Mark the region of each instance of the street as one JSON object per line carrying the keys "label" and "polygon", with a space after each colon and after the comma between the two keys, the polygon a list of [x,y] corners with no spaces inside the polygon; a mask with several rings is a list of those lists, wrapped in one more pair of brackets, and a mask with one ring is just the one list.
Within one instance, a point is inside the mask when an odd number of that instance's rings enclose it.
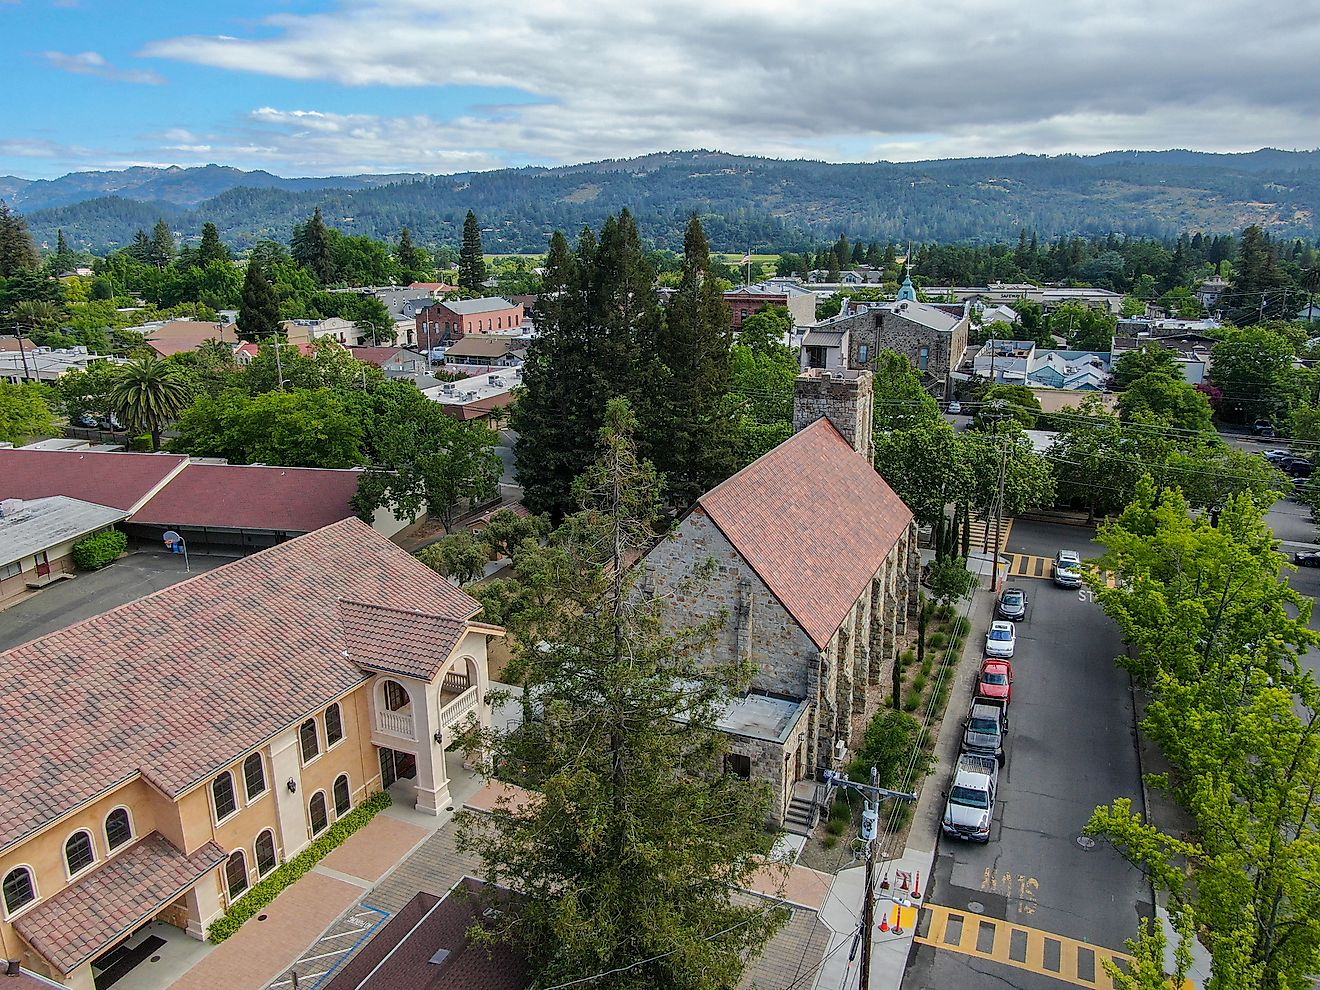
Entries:
{"label": "street", "polygon": [[[1025,589],[1030,601],[1026,619],[1018,624],[1014,690],[1006,752],[991,840],[985,847],[941,838],[927,902],[1120,952],[1137,931],[1139,919],[1152,913],[1149,887],[1135,870],[1108,844],[1077,841],[1094,808],[1126,795],[1143,808],[1129,678],[1113,662],[1122,647],[1116,629],[1086,592],[1054,587],[1047,579],[1013,579],[1009,584]],[[1060,986],[1044,967],[1011,966],[924,944],[915,945],[903,985],[908,990],[1013,986],[1030,990]],[[1076,549],[1085,560],[1100,554],[1087,529],[1017,521],[1010,532],[1007,552],[1052,558],[1059,548]],[[969,699],[954,698],[950,705],[966,705]]]}

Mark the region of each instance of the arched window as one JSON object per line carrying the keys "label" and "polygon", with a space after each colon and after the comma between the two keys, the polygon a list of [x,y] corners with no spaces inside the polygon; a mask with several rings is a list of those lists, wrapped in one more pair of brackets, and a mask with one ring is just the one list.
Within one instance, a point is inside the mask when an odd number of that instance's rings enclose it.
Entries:
{"label": "arched window", "polygon": [[260,753],[252,753],[244,762],[243,769],[247,799],[249,802],[266,791],[266,782],[262,757]]}
{"label": "arched window", "polygon": [[65,845],[65,858],[70,876],[76,875],[95,863],[95,854],[91,836],[89,832],[82,830],[75,833],[68,838]]}
{"label": "arched window", "polygon": [[277,864],[274,835],[272,831],[268,829],[259,834],[255,843],[255,856],[257,873],[259,877],[263,877],[272,871]]}
{"label": "arched window", "polygon": [[326,830],[329,823],[326,799],[324,792],[317,792],[311,799],[309,803],[309,812],[312,834],[317,835]]}
{"label": "arched window", "polygon": [[242,850],[235,850],[228,858],[225,869],[228,892],[231,900],[237,899],[248,889],[248,879],[245,854]]}
{"label": "arched window", "polygon": [[215,809],[215,813],[217,824],[236,812],[237,804],[232,775],[227,770],[216,777],[212,783],[212,791]]}
{"label": "arched window", "polygon": [[349,777],[345,774],[338,777],[335,781],[333,787],[333,794],[336,817],[341,817],[351,809],[351,791]]}
{"label": "arched window", "polygon": [[410,705],[410,698],[405,688],[400,684],[392,680],[385,680],[383,684],[383,694],[385,706],[388,711],[398,711]]}
{"label": "arched window", "polygon": [[36,899],[36,891],[32,871],[26,867],[17,867],[6,874],[3,883],[3,897],[5,909],[8,913],[12,914]]}
{"label": "arched window", "polygon": [[327,748],[331,747],[344,738],[341,709],[338,703],[333,703],[325,710],[325,723]]}
{"label": "arched window", "polygon": [[309,763],[319,755],[319,740],[315,718],[305,721],[300,728],[299,736],[300,740],[301,756],[303,764]]}
{"label": "arched window", "polygon": [[124,808],[115,808],[107,817],[105,823],[105,831],[108,848],[112,851],[128,842],[132,837],[132,828],[128,810]]}

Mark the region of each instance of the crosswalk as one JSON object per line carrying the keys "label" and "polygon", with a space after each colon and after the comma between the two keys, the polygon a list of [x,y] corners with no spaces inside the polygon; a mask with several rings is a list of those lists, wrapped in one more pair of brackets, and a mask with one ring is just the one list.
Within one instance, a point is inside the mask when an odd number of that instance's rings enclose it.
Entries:
{"label": "crosswalk", "polygon": [[[1004,554],[1008,562],[1006,573],[1007,579],[1020,578],[1052,580],[1052,558],[1022,553]],[[1106,587],[1114,588],[1118,586],[1117,576],[1107,571],[1099,571],[1091,565],[1082,565],[1088,570],[1102,574]]]}
{"label": "crosswalk", "polygon": [[[986,518],[978,514],[971,514],[968,518],[968,548],[974,551],[981,551],[992,546],[994,542],[995,521],[993,517]],[[1005,518],[1000,525],[999,549],[1001,554],[1007,546],[1013,523],[1013,519]]]}
{"label": "crosswalk", "polygon": [[[1067,937],[967,911],[927,903],[922,908],[914,941],[944,950],[984,959],[1079,986],[1112,990],[1114,983],[1102,964],[1106,960],[1112,961],[1124,972],[1128,972],[1132,959],[1127,954]],[[1194,990],[1194,985],[1189,979],[1182,990]]]}

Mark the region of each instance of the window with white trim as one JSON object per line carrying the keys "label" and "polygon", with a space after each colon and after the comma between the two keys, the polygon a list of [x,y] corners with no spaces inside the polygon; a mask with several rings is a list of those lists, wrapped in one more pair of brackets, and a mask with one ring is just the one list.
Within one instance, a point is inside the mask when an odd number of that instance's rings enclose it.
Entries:
{"label": "window with white trim", "polygon": [[81,830],[72,835],[66,840],[65,849],[65,859],[69,874],[71,877],[92,866],[95,862],[95,853],[90,832]]}
{"label": "window with white trim", "polygon": [[302,764],[308,764],[319,755],[319,740],[315,718],[311,718],[305,721],[300,728],[299,735]]}
{"label": "window with white trim", "polygon": [[341,709],[339,703],[332,703],[325,711],[326,748],[332,747],[344,738],[344,734]]}
{"label": "window with white trim", "polygon": [[351,788],[348,776],[342,773],[335,781],[333,787],[333,795],[336,818],[341,817],[351,809]]}
{"label": "window with white trim", "polygon": [[211,786],[216,820],[217,824],[224,820],[237,811],[237,802],[232,775],[229,771],[225,771],[213,779]]}
{"label": "window with white trim", "polygon": [[6,875],[3,881],[3,899],[6,912],[12,914],[36,900],[36,888],[32,871],[26,866],[14,868]]}
{"label": "window with white trim", "polygon": [[132,838],[132,828],[128,810],[124,808],[115,808],[107,817],[105,823],[105,831],[108,850],[112,851],[125,844]]}
{"label": "window with white trim", "polygon": [[246,857],[242,849],[233,852],[227,860],[225,870],[227,887],[230,899],[234,900],[241,896],[248,888],[249,883],[246,864]]}
{"label": "window with white trim", "polygon": [[258,835],[254,847],[256,867],[258,876],[263,877],[270,873],[277,865],[276,847],[273,832],[268,829]]}
{"label": "window with white trim", "polygon": [[316,792],[309,802],[309,815],[312,833],[315,836],[325,831],[329,823],[326,799],[324,792]]}
{"label": "window with white trim", "polygon": [[244,762],[243,768],[246,797],[249,802],[265,792],[267,787],[262,756],[260,753],[252,753]]}

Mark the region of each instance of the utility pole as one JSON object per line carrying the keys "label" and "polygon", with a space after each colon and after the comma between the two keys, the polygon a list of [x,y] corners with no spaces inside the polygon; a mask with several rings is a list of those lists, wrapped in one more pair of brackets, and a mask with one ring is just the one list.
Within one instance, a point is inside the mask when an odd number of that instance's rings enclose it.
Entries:
{"label": "utility pole", "polygon": [[[865,796],[866,802],[862,815],[860,836],[865,845],[864,899],[860,933],[860,990],[869,990],[870,961],[874,926],[874,846],[878,835],[879,805],[881,798],[888,797],[909,801],[916,801],[915,793],[895,791],[877,786],[878,770],[873,766],[870,771],[870,784],[863,784],[852,781],[837,771],[826,770],[827,798],[830,787],[838,786],[853,789]],[[856,954],[857,942],[855,938],[849,961]]]}
{"label": "utility pole", "polygon": [[994,553],[992,563],[992,592],[999,590],[999,578],[998,561],[1002,548],[1002,527],[1006,471],[1007,443],[999,443],[1001,456],[998,474],[997,491],[995,503],[995,538]]}
{"label": "utility pole", "polygon": [[31,382],[32,378],[27,359],[26,348],[23,336],[23,325],[19,323],[15,323],[15,330],[24,371],[24,376],[25,382]]}

